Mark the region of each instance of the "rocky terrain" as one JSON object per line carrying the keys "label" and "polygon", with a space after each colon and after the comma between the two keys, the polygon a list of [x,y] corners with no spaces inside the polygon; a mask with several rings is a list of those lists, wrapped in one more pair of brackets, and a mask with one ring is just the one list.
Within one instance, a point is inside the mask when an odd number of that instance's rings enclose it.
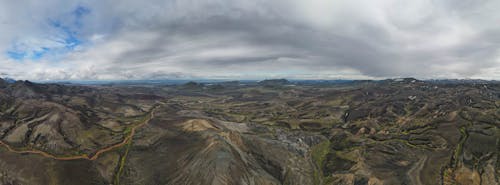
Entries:
{"label": "rocky terrain", "polygon": [[192,185],[219,184],[311,184],[380,185],[384,184],[445,185],[500,185],[500,84],[495,82],[477,81],[455,81],[451,83],[436,81],[424,81],[408,78],[377,81],[351,81],[339,83],[311,83],[291,82],[283,79],[255,82],[187,83],[183,85],[75,85],[39,84],[26,81],[0,81],[0,184],[152,184]]}

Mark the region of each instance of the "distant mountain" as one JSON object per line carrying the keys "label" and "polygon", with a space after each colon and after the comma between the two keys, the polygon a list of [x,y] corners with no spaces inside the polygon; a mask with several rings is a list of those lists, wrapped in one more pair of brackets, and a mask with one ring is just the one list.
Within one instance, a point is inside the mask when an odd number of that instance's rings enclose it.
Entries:
{"label": "distant mountain", "polygon": [[500,83],[500,81],[492,80],[473,79],[472,79],[434,79],[426,81],[439,84],[482,84],[486,83],[490,84],[495,83]]}
{"label": "distant mountain", "polygon": [[8,84],[8,82],[1,78],[0,79],[0,88],[5,88]]}
{"label": "distant mountain", "polygon": [[16,80],[9,78],[0,78],[0,88],[6,88],[6,87],[10,85],[8,84],[13,84],[17,81]]}
{"label": "distant mountain", "polygon": [[198,89],[203,88],[204,85],[202,83],[198,83],[193,81],[189,81],[191,82],[188,82],[182,85],[182,88],[185,89]]}
{"label": "distant mountain", "polygon": [[423,82],[423,81],[413,78],[392,78],[394,79],[389,79],[381,80],[378,82],[387,83],[410,83]]}
{"label": "distant mountain", "polygon": [[3,80],[7,82],[8,83],[14,83],[17,81],[15,79],[9,78],[4,78]]}
{"label": "distant mountain", "polygon": [[222,82],[218,83],[218,84],[226,86],[237,86],[241,84],[240,81],[224,81],[226,82]]}
{"label": "distant mountain", "polygon": [[267,79],[269,80],[265,80],[258,82],[259,85],[268,86],[284,85],[291,84],[291,82],[285,79]]}

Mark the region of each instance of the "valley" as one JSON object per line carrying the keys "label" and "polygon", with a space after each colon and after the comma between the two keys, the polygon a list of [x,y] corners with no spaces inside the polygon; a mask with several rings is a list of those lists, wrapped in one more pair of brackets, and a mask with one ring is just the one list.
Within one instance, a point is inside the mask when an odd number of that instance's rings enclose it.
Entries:
{"label": "valley", "polygon": [[406,78],[375,81],[360,81],[321,83],[287,81],[283,79],[254,82],[232,82],[203,83],[191,82],[183,84],[101,84],[97,85],[45,84],[24,81],[8,82],[0,79],[0,184],[238,184],[344,184],[348,185],[369,184],[430,184],[460,185],[479,184],[500,184],[500,84],[495,82],[435,82]]}

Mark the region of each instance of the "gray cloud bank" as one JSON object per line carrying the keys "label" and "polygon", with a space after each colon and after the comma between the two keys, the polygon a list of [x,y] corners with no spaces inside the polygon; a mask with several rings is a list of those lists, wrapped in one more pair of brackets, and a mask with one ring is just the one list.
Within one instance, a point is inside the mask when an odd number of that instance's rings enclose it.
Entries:
{"label": "gray cloud bank", "polygon": [[[237,0],[153,0],[139,1],[133,0],[107,1],[30,0],[24,1],[0,1],[0,52],[0,73],[16,78],[37,80],[134,79],[197,78],[213,78],[254,79],[279,77],[312,79],[413,77],[422,78],[471,78],[500,79],[500,12],[500,1],[490,0],[473,1],[429,0],[402,1],[390,0],[308,0]],[[24,50],[57,44],[59,32],[46,23],[54,20],[67,25],[84,42],[71,51],[37,59],[16,60],[5,54],[17,42],[23,43]],[[81,17],[75,25],[74,10],[79,7],[84,7],[90,11]]]}

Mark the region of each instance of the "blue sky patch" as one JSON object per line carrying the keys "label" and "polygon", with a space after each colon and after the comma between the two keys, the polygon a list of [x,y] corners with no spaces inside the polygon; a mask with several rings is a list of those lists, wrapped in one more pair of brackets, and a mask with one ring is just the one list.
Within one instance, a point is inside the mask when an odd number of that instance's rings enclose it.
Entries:
{"label": "blue sky patch", "polygon": [[70,49],[71,50],[75,48],[77,46],[81,44],[82,44],[82,40],[79,39],[76,31],[71,31],[73,30],[69,27],[64,25],[57,21],[50,21],[50,25],[55,28],[64,33],[64,38],[62,44],[64,44],[66,49]]}
{"label": "blue sky patch", "polygon": [[89,8],[82,6],[78,6],[77,9],[76,7],[72,13],[78,18],[82,18],[81,17],[90,13],[91,12]]}
{"label": "blue sky patch", "polygon": [[79,6],[73,10],[72,14],[74,17],[74,25],[78,27],[81,27],[83,25],[82,20],[83,16],[84,16],[90,13],[91,12],[89,8],[83,6]]}
{"label": "blue sky patch", "polygon": [[84,43],[84,39],[80,38],[79,31],[83,26],[82,20],[84,16],[90,13],[91,9],[81,6],[77,6],[70,14],[72,20],[64,22],[58,19],[48,19],[48,24],[56,34],[44,37],[45,38],[36,38],[45,42],[34,43],[22,40],[14,42],[11,47],[6,53],[9,58],[20,61],[28,59],[37,60],[50,57],[53,58],[58,58],[58,56],[68,53],[72,51]]}
{"label": "blue sky patch", "polygon": [[31,57],[31,59],[37,60],[39,59],[49,52],[50,52],[50,49],[45,47],[42,47],[41,50],[33,51],[33,53]]}
{"label": "blue sky patch", "polygon": [[24,59],[27,55],[27,53],[22,51],[7,51],[7,56],[12,59],[16,60],[20,60]]}

